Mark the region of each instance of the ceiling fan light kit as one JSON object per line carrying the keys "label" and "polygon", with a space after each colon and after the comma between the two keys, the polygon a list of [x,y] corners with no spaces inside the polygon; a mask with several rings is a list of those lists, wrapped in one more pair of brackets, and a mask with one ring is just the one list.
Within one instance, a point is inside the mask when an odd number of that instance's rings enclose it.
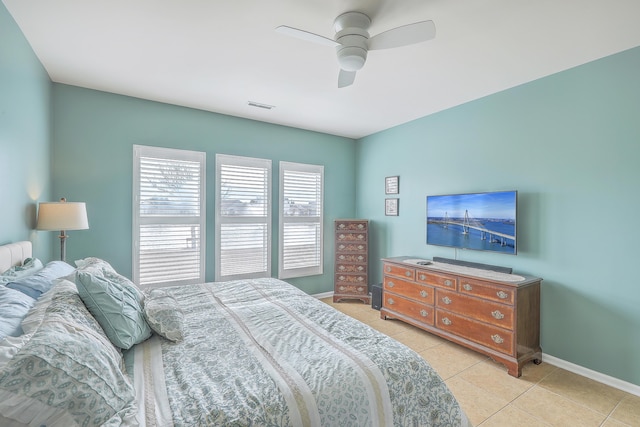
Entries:
{"label": "ceiling fan light kit", "polygon": [[388,30],[371,38],[367,31],[371,24],[371,19],[365,14],[358,12],[346,12],[334,20],[335,40],[302,30],[285,26],[276,27],[276,31],[286,35],[325,45],[335,46],[339,66],[338,87],[342,88],[354,83],[356,71],[362,69],[366,61],[369,50],[385,49],[399,47],[417,43],[431,39],[435,37],[435,26],[433,21],[422,21]]}

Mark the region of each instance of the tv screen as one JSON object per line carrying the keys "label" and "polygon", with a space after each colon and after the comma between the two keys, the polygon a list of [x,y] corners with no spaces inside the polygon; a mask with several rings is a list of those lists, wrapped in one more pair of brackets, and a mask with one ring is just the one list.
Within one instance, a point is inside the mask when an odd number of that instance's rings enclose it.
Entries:
{"label": "tv screen", "polygon": [[517,215],[517,191],[512,191],[459,194],[427,196],[426,200],[427,208],[427,227],[426,240],[427,244],[464,249],[495,252],[515,255],[517,251],[516,223]]}

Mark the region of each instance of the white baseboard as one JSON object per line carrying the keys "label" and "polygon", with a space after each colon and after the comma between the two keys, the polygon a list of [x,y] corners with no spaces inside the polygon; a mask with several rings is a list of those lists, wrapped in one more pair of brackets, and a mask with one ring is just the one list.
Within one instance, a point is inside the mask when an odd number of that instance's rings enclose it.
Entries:
{"label": "white baseboard", "polygon": [[640,386],[592,370],[555,357],[547,354],[543,353],[542,361],[577,374],[615,388],[640,397]]}
{"label": "white baseboard", "polygon": [[332,297],[334,292],[332,291],[328,291],[330,292],[326,292],[317,294],[310,295],[318,299],[320,299]]}

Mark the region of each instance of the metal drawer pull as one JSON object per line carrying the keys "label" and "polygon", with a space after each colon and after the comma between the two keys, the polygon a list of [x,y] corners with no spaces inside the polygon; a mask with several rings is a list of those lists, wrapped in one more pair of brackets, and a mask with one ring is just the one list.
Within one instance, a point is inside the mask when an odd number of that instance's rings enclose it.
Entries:
{"label": "metal drawer pull", "polygon": [[386,266],[385,268],[386,272],[391,272],[391,268],[390,266]]}
{"label": "metal drawer pull", "polygon": [[509,295],[506,292],[502,291],[498,291],[496,294],[499,298],[504,299],[508,298]]}
{"label": "metal drawer pull", "polygon": [[388,298],[387,301],[389,305],[393,305],[394,304],[394,300],[392,298]]}
{"label": "metal drawer pull", "polygon": [[389,288],[393,288],[395,286],[394,282],[390,281],[387,284],[387,285]]}
{"label": "metal drawer pull", "polygon": [[420,274],[419,279],[421,280],[425,280],[426,278],[427,277],[423,274]]}
{"label": "metal drawer pull", "polygon": [[464,290],[469,291],[470,291],[474,288],[469,284],[467,283],[463,285]]}
{"label": "metal drawer pull", "polygon": [[411,271],[405,271],[405,276],[409,277],[413,274],[412,273]]}
{"label": "metal drawer pull", "polygon": [[443,303],[448,305],[452,303],[452,300],[451,299],[447,297],[443,297],[442,300]]}
{"label": "metal drawer pull", "polygon": [[443,324],[448,326],[452,324],[452,321],[450,320],[446,317],[445,316],[442,320],[442,322]]}
{"label": "metal drawer pull", "polygon": [[425,290],[421,290],[420,292],[420,296],[424,298],[425,298],[429,295],[428,294]]}
{"label": "metal drawer pull", "polygon": [[422,309],[420,312],[421,316],[423,317],[427,317],[428,314],[426,310]]}
{"label": "metal drawer pull", "polygon": [[450,286],[448,287],[452,286],[452,281],[448,279],[444,281],[444,285],[446,286]]}
{"label": "metal drawer pull", "polygon": [[499,320],[504,318],[504,314],[503,314],[498,310],[494,310],[496,311],[491,312],[491,314],[494,318]]}
{"label": "metal drawer pull", "polygon": [[504,342],[504,339],[500,336],[497,334],[493,335],[492,334],[491,338],[495,343],[500,344]]}

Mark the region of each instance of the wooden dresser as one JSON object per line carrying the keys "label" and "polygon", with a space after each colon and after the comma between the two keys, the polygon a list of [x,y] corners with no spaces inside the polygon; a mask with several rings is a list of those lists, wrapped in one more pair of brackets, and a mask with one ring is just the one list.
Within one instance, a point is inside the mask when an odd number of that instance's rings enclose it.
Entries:
{"label": "wooden dresser", "polygon": [[504,274],[469,268],[462,268],[441,263],[435,263],[423,266],[404,262],[410,257],[383,258],[383,291],[381,313],[382,319],[395,318],[484,354],[505,365],[510,375],[520,377],[523,364],[528,362],[541,363],[542,354],[539,343],[540,303],[540,278]]}
{"label": "wooden dresser", "polygon": [[344,299],[357,299],[367,304],[371,303],[368,289],[368,236],[369,228],[368,220],[356,219],[340,219],[335,221],[335,265],[333,302],[338,302]]}

